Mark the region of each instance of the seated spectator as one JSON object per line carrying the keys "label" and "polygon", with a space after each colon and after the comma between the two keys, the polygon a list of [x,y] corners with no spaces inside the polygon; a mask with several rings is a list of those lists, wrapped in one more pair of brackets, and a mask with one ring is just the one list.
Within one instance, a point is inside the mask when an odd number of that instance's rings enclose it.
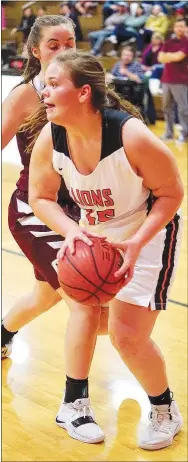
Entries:
{"label": "seated spectator", "polygon": [[145,24],[144,30],[141,30],[138,37],[137,42],[138,48],[139,50],[143,50],[144,46],[145,43],[149,43],[153,32],[158,32],[164,37],[165,37],[169,26],[169,21],[167,15],[162,12],[162,9],[160,5],[154,5],[152,9],[152,13],[148,18]]}
{"label": "seated spectator", "polygon": [[139,32],[140,28],[144,27],[145,24],[147,20],[147,16],[143,7],[141,4],[138,4],[135,14],[136,15],[128,15],[125,19],[124,24],[117,26],[115,30],[115,34],[117,39],[117,43],[115,48],[118,49],[119,45],[123,42],[133,37],[137,37]]}
{"label": "seated spectator", "polygon": [[74,0],[76,1],[68,2],[72,4],[79,14],[87,17],[91,17],[92,16],[91,11],[96,8],[98,4],[98,1],[82,1]]}
{"label": "seated spectator", "polygon": [[[121,78],[128,80],[131,80],[137,83],[141,83],[144,77],[144,73],[142,67],[142,65],[134,60],[134,54],[130,47],[124,47],[121,52],[121,57],[120,61],[116,63],[112,69],[111,73],[112,77]],[[108,80],[110,80],[110,76],[108,76]]]}
{"label": "seated spectator", "polygon": [[83,35],[79,20],[79,16],[78,12],[75,8],[73,4],[70,2],[65,2],[60,5],[60,15],[62,15],[71,19],[72,19],[75,25],[75,31],[76,41],[82,41],[83,39]]}
{"label": "seated spectator", "polygon": [[152,32],[157,32],[161,33],[164,38],[166,34],[168,29],[169,23],[167,15],[164,14],[160,5],[154,5],[152,9],[152,14],[149,16],[145,25],[145,29],[149,30]]}
{"label": "seated spectator", "polygon": [[[23,56],[27,57],[26,45],[27,39],[29,35],[31,28],[33,25],[35,21],[36,17],[33,13],[33,11],[31,7],[25,6],[27,7],[23,7],[23,14],[19,25],[17,28],[13,28],[11,32],[11,36],[14,36],[16,32],[22,32],[23,34]],[[26,56],[25,54],[26,52]]]}
{"label": "seated spectator", "polygon": [[173,139],[174,133],[174,115],[173,106],[175,101],[177,105],[179,122],[182,127],[182,133],[178,141],[184,142],[188,140],[188,106],[187,102],[188,92],[188,39],[186,35],[186,23],[184,19],[176,19],[174,26],[174,36],[165,42],[162,49],[159,54],[158,59],[160,63],[164,64],[164,69],[162,77],[162,87],[163,107],[166,123],[166,131],[163,136],[163,140]]}
{"label": "seated spectator", "polygon": [[148,17],[151,12],[152,8],[152,6],[151,5],[145,2],[139,3],[141,2],[136,2],[132,0],[129,1],[130,15],[135,17],[138,6],[142,6],[144,9]]}
{"label": "seated spectator", "polygon": [[117,11],[117,5],[118,1],[111,0],[109,1],[105,1],[105,3],[104,3],[102,12],[103,16],[103,24],[105,24],[105,20],[110,16]]}
{"label": "seated spectator", "polygon": [[47,15],[47,10],[46,6],[39,6],[37,9],[37,17],[41,17]]}
{"label": "seated spectator", "polygon": [[108,17],[105,22],[105,27],[104,29],[91,32],[88,35],[88,37],[91,42],[91,53],[96,56],[99,56],[101,52],[102,46],[105,40],[113,34],[116,25],[121,24],[124,22],[128,14],[128,6],[127,2],[118,2],[117,5],[117,12]]}
{"label": "seated spectator", "polygon": [[[174,3],[174,0],[146,0],[147,3],[146,3],[150,8],[150,12],[148,13],[151,13],[152,9],[153,6],[158,5],[161,7],[161,11],[162,11],[166,14],[168,14],[169,10],[169,6],[170,6],[170,10]],[[148,9],[149,12],[149,8],[148,8]]]}

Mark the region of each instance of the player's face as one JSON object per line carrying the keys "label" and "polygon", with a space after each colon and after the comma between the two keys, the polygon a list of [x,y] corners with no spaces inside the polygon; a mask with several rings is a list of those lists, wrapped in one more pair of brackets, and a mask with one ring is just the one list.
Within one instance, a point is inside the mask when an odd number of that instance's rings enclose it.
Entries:
{"label": "player's face", "polygon": [[39,48],[33,48],[32,52],[40,61],[43,69],[46,70],[48,65],[51,61],[59,52],[68,50],[69,49],[76,49],[75,38],[74,30],[70,27],[64,24],[60,24],[60,25],[48,27],[44,27],[42,31],[42,37],[40,41]]}
{"label": "player's face", "polygon": [[75,117],[75,114],[78,114],[79,108],[79,99],[80,89],[75,87],[70,77],[65,65],[61,66],[56,63],[53,63],[49,65],[45,75],[45,81],[46,85],[43,91],[44,102],[46,106],[47,119],[59,125],[67,125],[73,121]]}

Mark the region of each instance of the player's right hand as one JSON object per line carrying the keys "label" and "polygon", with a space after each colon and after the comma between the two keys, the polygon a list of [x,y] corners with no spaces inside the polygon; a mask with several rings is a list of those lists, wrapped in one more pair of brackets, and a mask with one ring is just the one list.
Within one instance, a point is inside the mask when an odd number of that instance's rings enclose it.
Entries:
{"label": "player's right hand", "polygon": [[106,239],[105,237],[91,232],[87,229],[83,227],[82,228],[78,226],[73,229],[69,231],[60,249],[57,254],[57,259],[58,261],[63,258],[67,249],[69,249],[70,253],[73,254],[75,253],[75,247],[76,241],[80,240],[87,244],[87,245],[92,246],[93,244],[92,239],[91,241],[90,237],[96,237],[100,238],[104,240]]}

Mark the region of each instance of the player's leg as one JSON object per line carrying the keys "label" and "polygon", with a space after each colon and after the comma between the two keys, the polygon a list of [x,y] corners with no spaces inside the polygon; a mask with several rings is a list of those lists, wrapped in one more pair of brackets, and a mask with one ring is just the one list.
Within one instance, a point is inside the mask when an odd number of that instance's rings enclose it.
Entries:
{"label": "player's leg", "polygon": [[48,282],[36,280],[32,291],[28,294],[22,297],[17,301],[15,303],[11,309],[4,317],[3,321],[4,325],[8,330],[13,332],[18,330],[30,322],[38,316],[57,304],[61,299],[60,295],[47,283]]}
{"label": "player's leg", "polygon": [[101,306],[100,317],[100,321],[98,330],[97,335],[108,335],[108,329],[109,311],[109,307],[107,306]]}
{"label": "player's leg", "polygon": [[[65,393],[56,418],[56,423],[61,427],[66,429],[71,437],[87,443],[96,443],[104,440],[104,433],[96,423],[90,405],[88,385],[88,377],[96,343],[97,332],[99,328],[100,320],[100,306],[93,307],[79,304],[71,300],[65,295],[66,302],[69,307],[70,313],[69,319],[66,331],[64,352],[65,356],[66,382],[65,389]],[[62,288],[57,291],[62,294]]]}
{"label": "player's leg", "polygon": [[109,334],[112,343],[119,352],[122,358],[131,371],[136,377],[141,384],[148,395],[154,396],[159,395],[165,391],[168,386],[168,382],[166,374],[166,369],[164,359],[157,345],[151,340],[150,336],[160,311],[152,311],[148,308],[126,303],[116,299],[110,302],[109,325]]}
{"label": "player's leg", "polygon": [[146,428],[141,427],[139,434],[139,447],[150,450],[163,448],[171,444],[174,436],[178,433],[182,425],[182,419],[176,402],[172,400],[172,395],[169,388],[165,362],[160,349],[150,337],[153,328],[158,315],[160,311],[151,311],[147,308],[125,303],[119,300],[113,300],[111,303],[109,317],[109,334],[112,342],[118,351],[122,359],[140,383],[148,395],[151,405],[150,424]]}
{"label": "player's leg", "polygon": [[12,307],[8,313],[4,316],[2,323],[1,330],[1,351],[2,357],[8,357],[12,350],[12,343],[14,335],[18,332],[18,330],[30,322],[38,316],[57,304],[61,299],[60,295],[46,282],[40,280],[36,280],[35,284],[31,292],[17,300]]}
{"label": "player's leg", "polygon": [[139,445],[146,449],[159,449],[167,446],[172,443],[173,438],[182,426],[182,419],[176,403],[172,399],[168,383],[165,361],[158,347],[150,337],[160,310],[165,310],[171,285],[175,274],[180,246],[182,228],[181,223],[181,217],[178,212],[172,221],[143,248],[137,260],[133,277],[129,284],[122,289],[114,300],[110,303],[109,320],[109,333],[112,342],[119,352],[123,360],[141,384],[148,395],[151,405],[150,426],[147,427],[145,434],[140,434]]}
{"label": "player's leg", "polygon": [[[56,290],[59,285],[57,277],[57,273],[52,265],[47,272],[47,279],[50,272],[49,283],[45,281],[43,276],[39,271],[35,269],[35,274],[37,279],[34,287],[32,291],[18,300],[4,317],[1,327],[1,354],[3,359],[9,356],[12,350],[13,337],[18,331],[22,327],[30,322],[38,316],[54,306],[62,299]],[[100,335],[108,334],[108,307],[106,307],[101,309],[100,319],[98,333]]]}

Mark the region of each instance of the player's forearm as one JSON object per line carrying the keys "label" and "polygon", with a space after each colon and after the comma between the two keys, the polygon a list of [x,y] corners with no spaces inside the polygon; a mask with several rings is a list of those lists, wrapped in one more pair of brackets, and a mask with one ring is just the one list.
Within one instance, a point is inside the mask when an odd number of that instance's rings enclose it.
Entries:
{"label": "player's forearm", "polygon": [[162,230],[173,218],[181,204],[183,196],[183,192],[180,192],[178,197],[174,198],[168,197],[161,197],[157,199],[143,224],[132,238],[138,244],[140,248],[143,248],[148,242],[154,238],[156,234]]}
{"label": "player's forearm", "polygon": [[30,201],[30,205],[35,215],[52,230],[64,237],[66,237],[67,233],[73,228],[78,227],[75,221],[69,218],[64,212],[57,202],[46,199],[34,199]]}

